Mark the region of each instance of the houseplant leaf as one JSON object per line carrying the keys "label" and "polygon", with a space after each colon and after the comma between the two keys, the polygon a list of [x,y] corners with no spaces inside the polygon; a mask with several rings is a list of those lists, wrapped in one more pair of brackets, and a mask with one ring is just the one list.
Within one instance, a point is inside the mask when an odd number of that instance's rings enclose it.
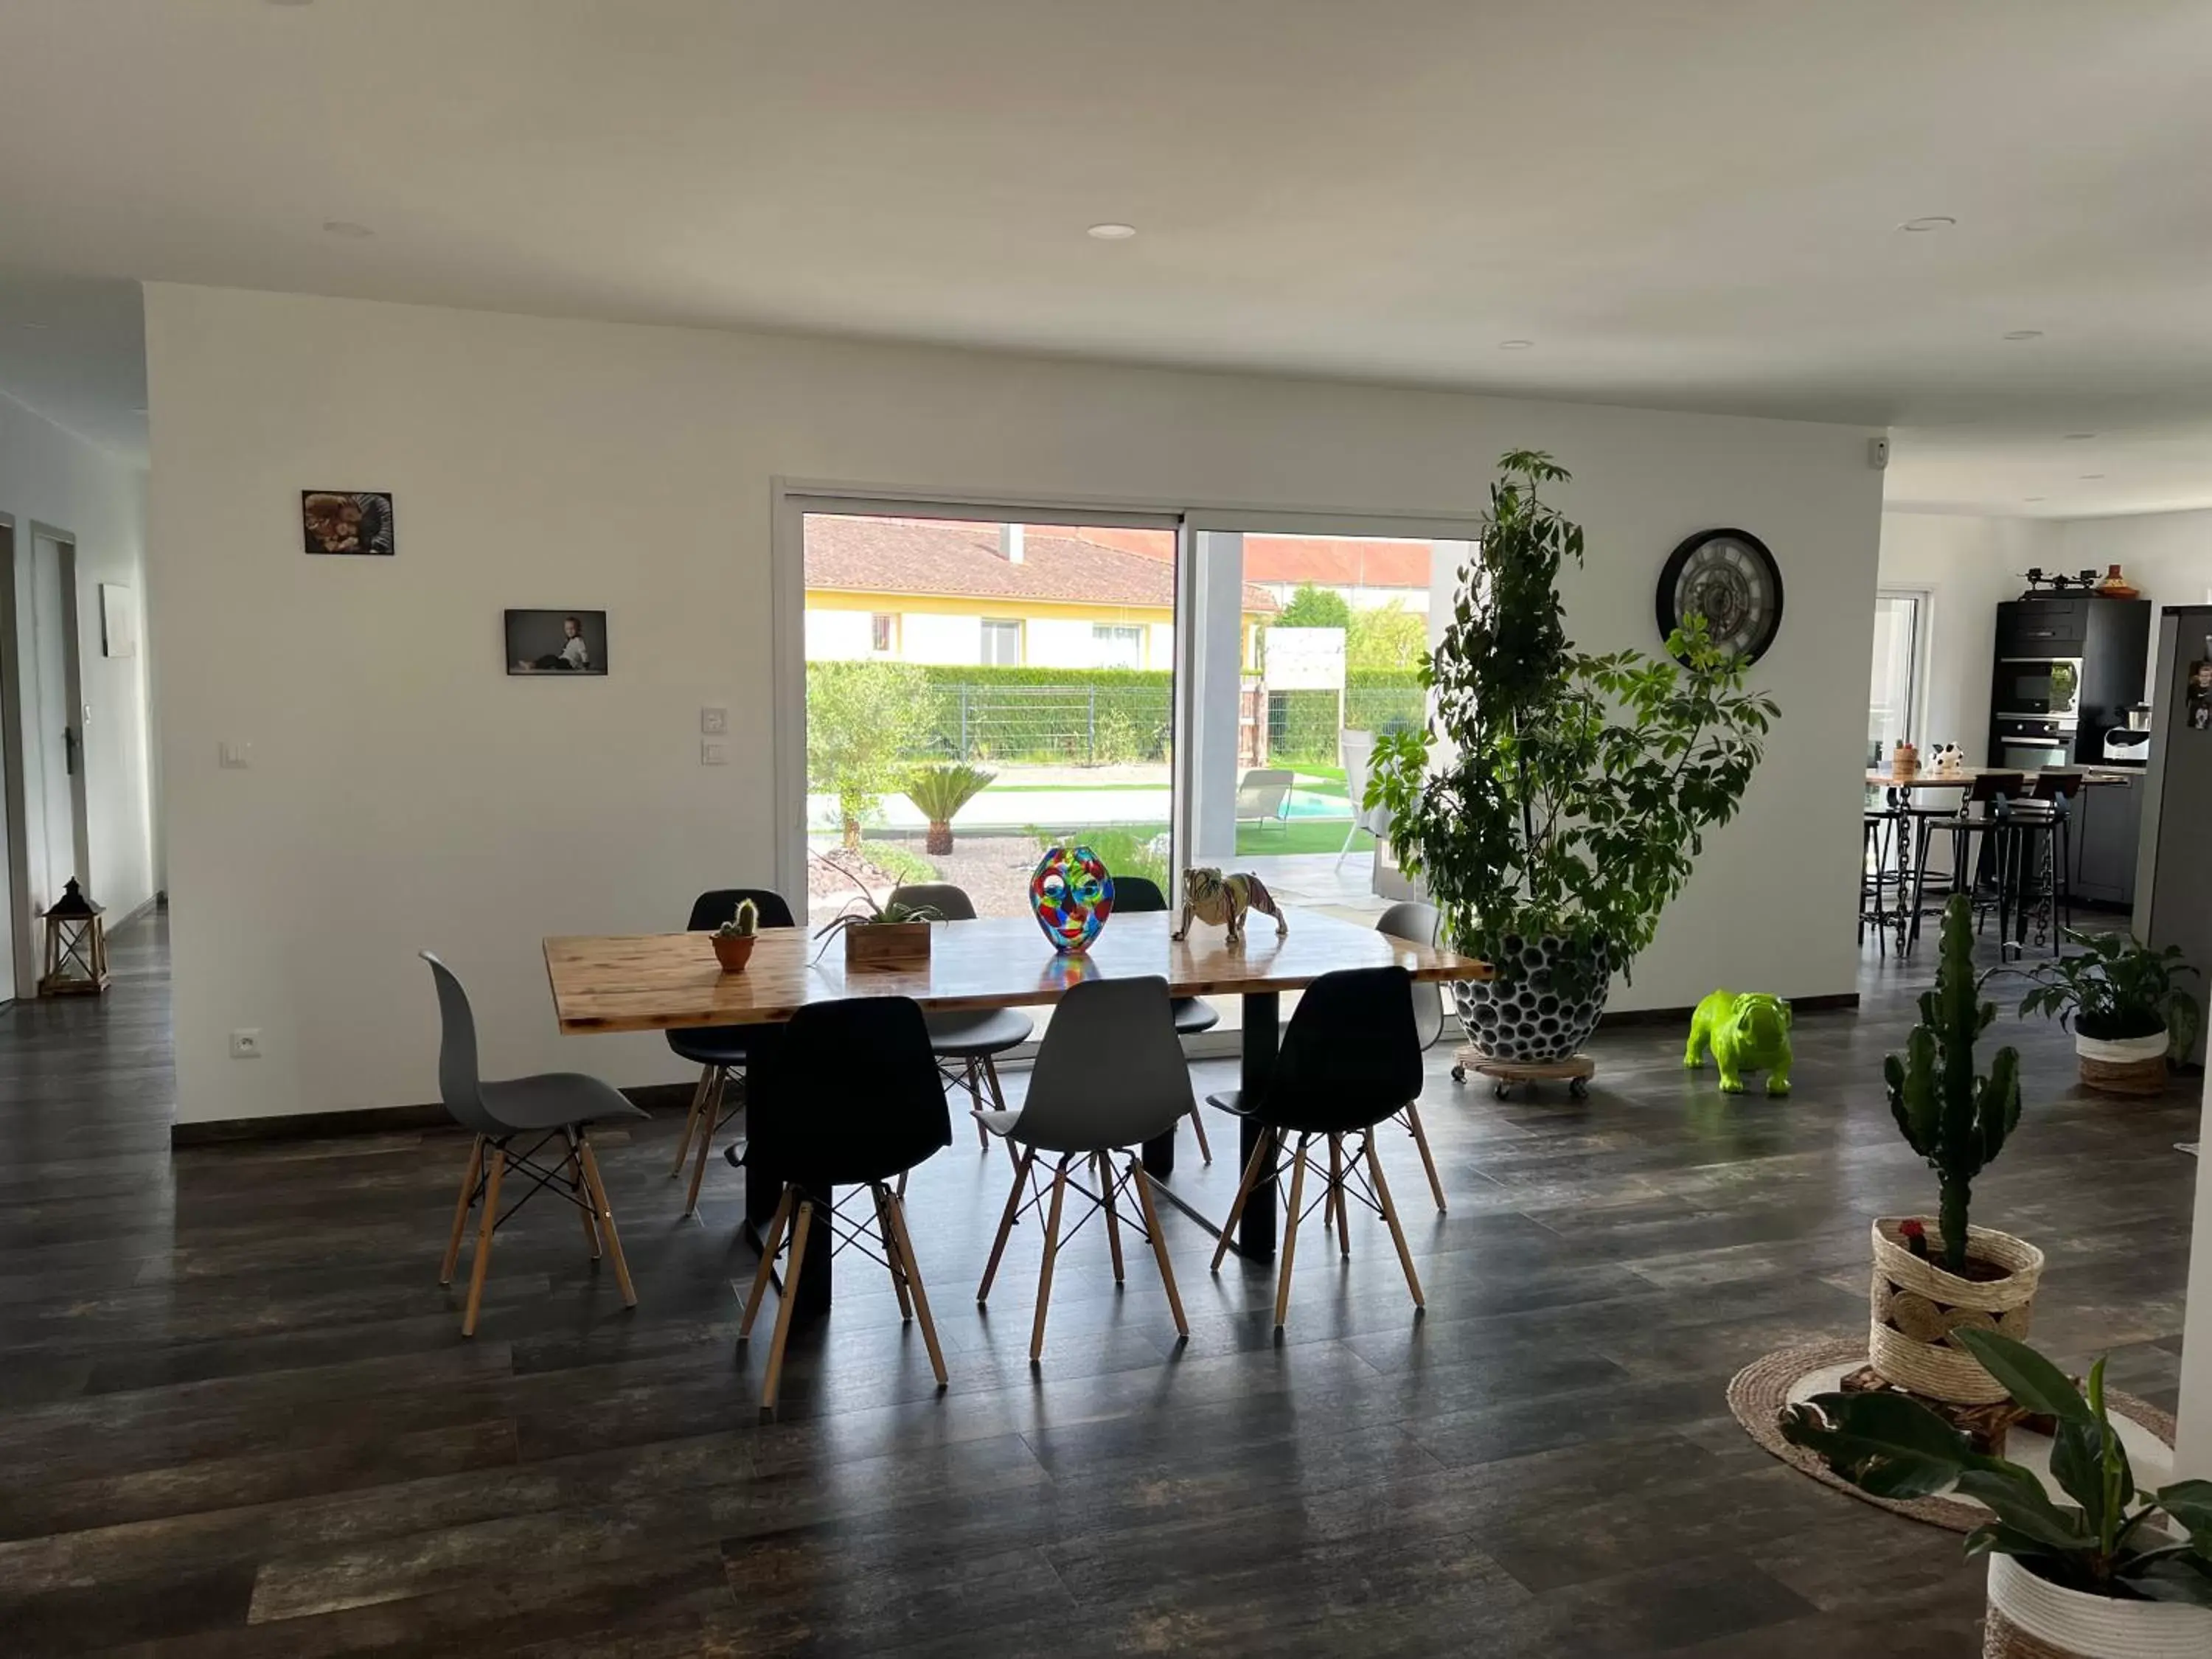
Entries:
{"label": "houseplant leaf", "polygon": [[1975,1456],[1966,1437],[1923,1406],[1900,1394],[1872,1392],[1856,1394],[1824,1393],[1784,1410],[1779,1425],[1784,1439],[1814,1452],[1844,1479],[1874,1496],[1900,1499],[1924,1497],[1943,1490],[1956,1481]]}
{"label": "houseplant leaf", "polygon": [[2024,1343],[1994,1331],[1960,1329],[1953,1334],[2006,1390],[2014,1403],[2030,1411],[2063,1419],[2094,1420],[2088,1404],[2062,1370]]}

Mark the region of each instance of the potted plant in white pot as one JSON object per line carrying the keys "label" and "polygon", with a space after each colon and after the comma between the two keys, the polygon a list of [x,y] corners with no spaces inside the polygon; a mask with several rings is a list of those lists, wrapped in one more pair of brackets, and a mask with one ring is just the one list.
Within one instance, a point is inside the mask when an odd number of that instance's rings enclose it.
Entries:
{"label": "potted plant in white pot", "polygon": [[1961,1337],[2017,1407],[2054,1421],[2050,1472],[2070,1504],[2057,1502],[2033,1469],[1974,1449],[1968,1437],[1916,1401],[1892,1393],[1823,1394],[1785,1409],[1780,1428],[1785,1439],[1815,1454],[1833,1474],[1872,1496],[1905,1501],[1951,1490],[1988,1508],[1991,1518],[1966,1537],[1966,1554],[1990,1558],[1984,1659],[2197,1659],[2212,1652],[2212,1481],[2190,1479],[2149,1492],[2137,1489],[2127,1451],[2106,1411],[2102,1358],[2090,1369],[2086,1394],[2034,1349],[1991,1331],[1967,1330]]}
{"label": "potted plant in white pot", "polygon": [[1942,915],[1936,984],[1919,999],[1920,1020],[1908,1035],[1905,1053],[1885,1058],[1887,1098],[1901,1135],[1938,1176],[1940,1196],[1933,1243],[1923,1217],[1878,1217],[1872,1226],[1873,1273],[1869,1362],[1885,1382],[1949,1404],[1981,1407],[2002,1401],[2006,1389],[1963,1344],[1975,1328],[1995,1328],[2015,1339],[2027,1336],[2044,1258],[2037,1248],[2008,1234],[1970,1224],[1972,1183],[2000,1153],[2021,1115],[2017,1050],[2000,1048],[1987,1075],[1978,1075],[1975,1043],[1996,1017],[1995,1005],[1980,1000],[1972,962],[1974,939],[1972,901],[1963,893],[1952,896]]}
{"label": "potted plant in white pot", "polygon": [[2020,1015],[2056,1015],[2074,1036],[2081,1083],[2094,1091],[2126,1095],[2160,1094],[2166,1085],[2170,1055],[2185,1057],[2194,1046],[2198,1015],[2197,1004],[2175,981],[2197,970],[2185,963],[2177,945],[2155,952],[2124,931],[2100,932],[2066,929],[2063,938],[2081,950],[2031,968],[2009,967],[1991,973],[2024,975],[2033,986],[2020,1006]]}
{"label": "potted plant in white pot", "polygon": [[1566,636],[1557,580],[1563,561],[1583,562],[1583,531],[1540,499],[1540,488],[1570,477],[1547,453],[1514,451],[1501,458],[1483,533],[1462,574],[1450,621],[1421,670],[1432,704],[1425,727],[1377,734],[1363,806],[1388,810],[1390,851],[1407,876],[1422,880],[1443,917],[1446,943],[1492,963],[1497,978],[1455,987],[1460,1018],[1471,1044],[1490,1058],[1534,1063],[1571,1057],[1595,1028],[1614,969],[1626,974],[1688,876],[1706,830],[1734,816],[1779,708],[1771,698],[1744,690],[1745,665],[1712,645],[1701,622],[1668,639],[1667,658],[1629,651],[1599,656],[1577,652]]}

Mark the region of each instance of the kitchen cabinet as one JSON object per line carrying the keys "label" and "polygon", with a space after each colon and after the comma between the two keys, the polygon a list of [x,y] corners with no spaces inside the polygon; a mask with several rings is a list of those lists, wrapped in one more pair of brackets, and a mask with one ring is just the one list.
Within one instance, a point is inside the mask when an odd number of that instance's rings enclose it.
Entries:
{"label": "kitchen cabinet", "polygon": [[2075,900],[2124,908],[2132,908],[2142,800],[2142,775],[2126,775],[2112,782],[2084,789],[2072,804],[2070,883]]}

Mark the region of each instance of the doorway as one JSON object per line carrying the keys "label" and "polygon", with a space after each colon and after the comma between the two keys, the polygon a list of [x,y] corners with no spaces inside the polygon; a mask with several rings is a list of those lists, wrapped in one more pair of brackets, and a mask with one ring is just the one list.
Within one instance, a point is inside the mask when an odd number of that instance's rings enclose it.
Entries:
{"label": "doorway", "polygon": [[0,596],[0,767],[4,769],[6,817],[6,901],[10,926],[12,995],[28,995],[35,988],[39,916],[58,897],[70,878],[88,880],[89,860],[84,709],[80,661],[76,544],[70,532],[33,522],[21,530],[0,520],[0,552],[7,569]]}

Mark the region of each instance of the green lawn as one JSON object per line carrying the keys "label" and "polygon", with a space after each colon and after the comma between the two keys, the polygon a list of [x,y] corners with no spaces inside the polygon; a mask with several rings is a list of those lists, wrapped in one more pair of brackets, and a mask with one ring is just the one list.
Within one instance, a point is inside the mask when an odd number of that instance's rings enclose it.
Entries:
{"label": "green lawn", "polygon": [[[1343,845],[1349,822],[1340,819],[1295,821],[1285,825],[1240,824],[1237,834],[1237,852],[1240,857],[1291,854],[1336,853]],[[1363,830],[1352,842],[1352,852],[1371,851],[1375,845],[1374,836]]]}

